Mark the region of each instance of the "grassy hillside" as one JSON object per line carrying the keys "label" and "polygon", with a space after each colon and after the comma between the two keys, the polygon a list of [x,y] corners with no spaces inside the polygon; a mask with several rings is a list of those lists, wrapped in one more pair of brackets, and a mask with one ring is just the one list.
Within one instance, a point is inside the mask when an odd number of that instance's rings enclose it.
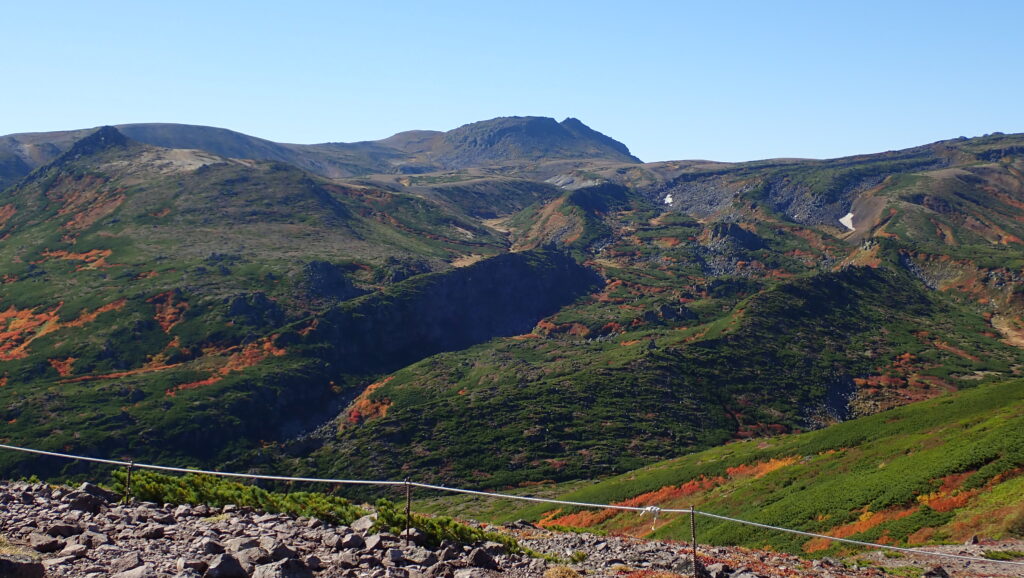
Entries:
{"label": "grassy hillside", "polygon": [[[108,127],[71,145],[67,133],[51,144],[38,135],[7,142],[0,163],[14,171],[35,170],[0,195],[0,416],[7,441],[93,453],[335,476],[400,477],[416,471],[427,480],[491,487],[603,477],[736,440],[802,431],[1015,377],[1023,365],[1024,136],[999,135],[826,161],[792,159],[733,164],[698,161],[640,164],[619,144],[575,121],[511,118],[475,123],[448,133],[412,132],[376,144],[279,145],[224,131],[161,124],[135,128],[181,148],[192,142],[235,155],[281,154],[272,161],[225,157],[211,151],[143,145]],[[323,178],[324,171],[364,162],[358,181]],[[32,463],[5,462],[6,471],[31,473]],[[312,150],[334,165],[310,165]]]}
{"label": "grassy hillside", "polygon": [[[501,235],[450,207],[417,196],[328,182],[284,164],[232,161],[203,152],[160,149],[132,142],[113,129],[102,129],[0,196],[0,385],[4,440],[15,444],[197,464],[241,458],[265,443],[280,441],[325,422],[378,374],[426,355],[525,330],[588,287],[592,274],[555,252],[524,253],[490,261],[508,245]],[[412,329],[423,318],[413,346],[383,363],[369,363],[398,349],[369,345],[402,343],[385,333]],[[474,321],[463,318],[454,305],[475,300],[494,308]],[[7,472],[31,474],[34,461],[6,455],[3,463]]]}
{"label": "grassy hillside", "polygon": [[839,272],[794,280],[716,299],[718,313],[702,321],[694,311],[708,305],[695,300],[679,313],[671,309],[635,328],[601,334],[609,319],[599,316],[604,309],[572,307],[544,321],[532,334],[489,342],[464,351],[433,357],[392,374],[363,394],[338,422],[338,436],[315,454],[319,470],[393,478],[414,471],[421,480],[499,487],[543,479],[570,480],[623,472],[647,461],[714,446],[732,439],[801,430],[848,417],[851,411],[865,413],[1008,375],[1017,351],[983,334],[985,326],[968,311],[933,296],[906,274],[886,269],[850,268]]}
{"label": "grassy hillside", "polygon": [[[963,541],[975,534],[994,539],[1024,537],[1024,387],[1024,381],[1018,379],[983,386],[801,434],[742,441],[632,471],[557,497],[567,500],[682,509],[693,505],[700,510],[784,527],[884,543],[919,544]],[[651,518],[618,511],[555,509],[541,504],[523,508],[516,503],[506,503],[497,519],[524,517],[546,524],[683,539],[690,535],[688,516],[663,514],[651,532]],[[734,544],[816,553],[828,552],[829,542],[701,518],[699,532],[703,543]],[[474,506],[462,504],[463,511],[472,511]]]}

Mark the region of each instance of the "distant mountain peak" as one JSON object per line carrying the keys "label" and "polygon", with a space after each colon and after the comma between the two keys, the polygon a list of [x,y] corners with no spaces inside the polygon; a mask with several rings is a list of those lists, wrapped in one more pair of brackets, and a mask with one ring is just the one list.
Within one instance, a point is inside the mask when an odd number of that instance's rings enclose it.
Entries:
{"label": "distant mountain peak", "polygon": [[128,144],[130,140],[113,126],[102,126],[87,136],[77,141],[62,157],[64,159],[73,159],[79,156],[85,156],[95,154],[113,148],[125,148]]}
{"label": "distant mountain peak", "polygon": [[450,168],[460,168],[470,166],[508,162],[533,162],[548,159],[597,159],[636,163],[642,162],[630,154],[627,146],[588,127],[576,118],[568,118],[560,123],[550,117],[513,117],[497,117],[499,118],[467,124],[444,134],[435,159]]}

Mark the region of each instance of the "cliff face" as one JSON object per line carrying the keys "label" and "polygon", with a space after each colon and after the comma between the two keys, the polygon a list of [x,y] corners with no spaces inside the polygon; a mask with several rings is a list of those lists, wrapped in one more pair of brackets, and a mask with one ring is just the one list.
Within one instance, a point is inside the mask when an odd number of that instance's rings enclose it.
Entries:
{"label": "cliff face", "polygon": [[310,338],[331,345],[334,360],[347,372],[377,372],[393,370],[438,352],[461,349],[500,336],[510,336],[529,332],[537,322],[592,289],[599,280],[597,276],[562,253],[548,249],[503,255],[445,273],[423,275],[397,284],[385,291],[346,303],[325,316]]}

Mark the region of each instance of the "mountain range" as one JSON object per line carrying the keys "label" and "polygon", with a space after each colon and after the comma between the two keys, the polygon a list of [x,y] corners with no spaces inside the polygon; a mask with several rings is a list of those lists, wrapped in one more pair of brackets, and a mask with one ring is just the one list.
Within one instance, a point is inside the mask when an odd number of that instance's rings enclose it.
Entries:
{"label": "mountain range", "polygon": [[[336,477],[403,478],[487,488],[604,477],[740,440],[810,431],[965,389],[996,387],[1021,374],[1024,339],[1024,134],[959,138],[904,150],[827,160],[780,159],[741,163],[702,161],[641,162],[623,145],[574,119],[512,117],[474,123],[448,132],[410,131],[370,143],[279,144],[219,128],[151,123],[0,137],[0,413],[3,443],[164,463]],[[0,468],[7,475],[83,473],[86,467],[3,453]]]}

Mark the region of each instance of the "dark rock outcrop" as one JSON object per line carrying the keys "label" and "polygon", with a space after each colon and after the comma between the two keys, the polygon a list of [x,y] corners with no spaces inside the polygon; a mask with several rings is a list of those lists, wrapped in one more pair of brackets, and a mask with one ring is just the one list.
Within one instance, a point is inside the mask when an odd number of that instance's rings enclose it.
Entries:
{"label": "dark rock outcrop", "polygon": [[598,281],[597,276],[564,254],[549,249],[501,255],[466,267],[446,272],[418,276],[380,292],[346,303],[329,313],[309,337],[315,341],[332,344],[336,352],[333,356],[346,372],[388,372],[435,353],[460,349],[500,336],[510,336],[529,332],[536,322],[589,291]]}

